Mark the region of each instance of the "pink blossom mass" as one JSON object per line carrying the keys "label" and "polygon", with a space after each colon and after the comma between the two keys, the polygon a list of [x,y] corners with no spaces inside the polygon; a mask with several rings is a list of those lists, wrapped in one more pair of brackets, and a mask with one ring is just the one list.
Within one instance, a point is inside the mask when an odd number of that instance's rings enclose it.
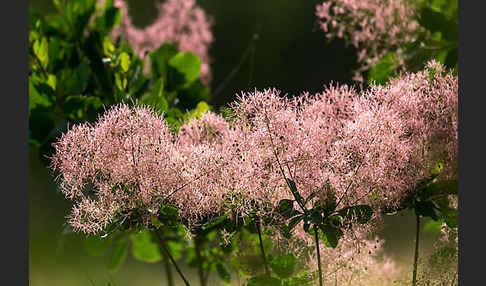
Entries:
{"label": "pink blossom mass", "polygon": [[99,232],[111,222],[138,214],[141,223],[149,224],[151,215],[163,203],[171,203],[177,207],[182,218],[194,225],[202,218],[223,213],[230,209],[243,216],[254,210],[255,203],[277,205],[282,198],[294,199],[285,179],[294,181],[299,192],[305,198],[314,193],[318,193],[308,204],[332,194],[337,197],[339,207],[367,204],[378,210],[383,207],[397,206],[417,182],[429,176],[438,163],[444,166],[441,176],[449,177],[457,173],[457,77],[445,72],[437,62],[430,62],[424,71],[406,74],[384,86],[372,86],[366,91],[358,92],[347,86],[331,85],[321,93],[296,97],[288,97],[273,89],[240,94],[237,101],[231,105],[232,115],[227,119],[209,111],[198,118],[192,118],[182,125],[177,133],[170,132],[166,122],[149,108],[123,105],[110,109],[94,124],[75,125],[54,144],[56,150],[51,167],[58,172],[63,192],[67,198],[77,202],[70,217],[70,221],[76,229],[88,232]]}

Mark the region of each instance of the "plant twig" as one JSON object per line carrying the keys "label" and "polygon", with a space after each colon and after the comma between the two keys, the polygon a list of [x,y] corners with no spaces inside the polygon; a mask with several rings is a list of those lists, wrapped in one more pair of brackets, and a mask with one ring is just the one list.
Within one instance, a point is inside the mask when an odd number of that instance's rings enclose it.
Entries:
{"label": "plant twig", "polygon": [[257,228],[259,240],[260,249],[261,251],[265,269],[265,273],[268,275],[270,275],[270,273],[267,260],[266,261],[266,257],[263,244],[261,233],[261,227],[260,223],[261,223],[260,219],[257,219],[255,222]]}
{"label": "plant twig", "polygon": [[415,250],[414,258],[413,273],[412,286],[416,286],[417,267],[419,251],[419,244],[420,224],[420,218],[419,214],[415,213],[416,215],[416,231]]}
{"label": "plant twig", "polygon": [[203,262],[201,254],[201,248],[200,250],[201,245],[201,241],[199,235],[196,235],[196,237],[194,239],[195,250],[197,262],[198,272],[199,277],[201,286],[206,286],[203,268]]}
{"label": "plant twig", "polygon": [[300,201],[297,198],[292,190],[292,188],[286,176],[283,168],[280,162],[280,160],[276,151],[270,129],[269,120],[266,110],[267,109],[264,109],[265,121],[268,130],[271,146],[272,144],[272,150],[276,159],[281,173],[287,185],[291,191],[292,194],[300,207],[304,213],[307,213],[307,210],[304,205],[302,205]]}
{"label": "plant twig", "polygon": [[314,225],[314,229],[315,241],[318,264],[319,280],[319,285],[322,286],[323,286],[322,275],[321,261],[320,257],[319,242],[318,233],[318,229],[317,225]]}
{"label": "plant twig", "polygon": [[253,51],[253,46],[254,48],[255,43],[259,36],[255,33],[253,36],[240,61],[235,68],[233,68],[226,78],[218,85],[213,94],[213,98],[217,97],[226,87],[230,81],[238,72],[247,58],[251,51]]}
{"label": "plant twig", "polygon": [[166,252],[164,251],[162,251],[163,262],[167,278],[167,282],[168,286],[175,286],[171,268],[169,258]]}
{"label": "plant twig", "polygon": [[190,286],[189,282],[188,281],[185,277],[180,269],[177,264],[175,260],[171,254],[162,235],[159,231],[155,231],[155,233],[161,247],[161,250],[166,253],[166,254],[169,258],[174,266],[176,270],[184,282],[186,286]]}

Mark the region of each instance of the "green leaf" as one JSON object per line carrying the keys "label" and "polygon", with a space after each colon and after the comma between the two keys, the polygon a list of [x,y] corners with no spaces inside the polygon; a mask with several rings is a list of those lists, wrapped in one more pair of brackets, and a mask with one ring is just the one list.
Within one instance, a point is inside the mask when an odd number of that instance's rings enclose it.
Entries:
{"label": "green leaf", "polygon": [[323,222],[323,218],[322,213],[323,211],[320,205],[320,202],[316,202],[316,203],[312,209],[311,208],[309,219],[310,217],[310,222],[317,225],[322,223]]}
{"label": "green leaf", "polygon": [[296,185],[294,181],[290,179],[286,179],[287,182],[290,189],[292,193],[297,193],[298,191]]}
{"label": "green leaf", "polygon": [[293,207],[293,201],[289,199],[282,199],[279,203],[277,211],[285,218],[288,219],[293,215],[294,208]]}
{"label": "green leaf", "polygon": [[104,55],[108,56],[108,57],[112,58],[114,55],[115,48],[111,41],[110,37],[108,36],[107,35],[104,39],[103,43],[103,47]]}
{"label": "green leaf", "polygon": [[304,220],[303,228],[306,233],[309,233],[310,228],[310,224],[306,221]]}
{"label": "green leaf", "polygon": [[310,286],[314,285],[313,282],[315,279],[311,273],[304,272],[295,277],[293,277],[285,282],[284,286]]}
{"label": "green leaf", "polygon": [[289,226],[284,223],[282,223],[278,228],[283,237],[290,239],[292,236],[291,230]]}
{"label": "green leaf", "polygon": [[49,58],[48,57],[48,50],[49,52],[47,38],[43,37],[39,42],[39,40],[35,42],[33,47],[35,55],[36,55],[40,62],[43,68],[46,69],[48,62]]}
{"label": "green leaf", "polygon": [[247,275],[254,275],[260,272],[263,268],[264,264],[261,255],[252,254],[249,254],[245,255],[240,255],[236,257],[233,261],[241,271]]}
{"label": "green leaf", "polygon": [[418,21],[420,25],[432,32],[440,31],[445,39],[451,42],[457,42],[458,34],[458,27],[457,22],[453,19],[440,12],[436,11],[429,7],[425,6],[420,9],[420,16],[418,17]]}
{"label": "green leaf", "polygon": [[436,207],[433,202],[429,201],[420,201],[415,204],[415,210],[416,214],[421,215],[425,217],[429,217],[433,219],[434,220],[439,220],[441,215],[439,211]]}
{"label": "green leaf", "polygon": [[320,228],[323,232],[323,234],[322,239],[324,244],[328,247],[335,248],[338,244],[340,238],[344,235],[342,231],[340,229],[330,226],[321,226]]}
{"label": "green leaf", "polygon": [[152,240],[152,233],[148,231],[142,231],[144,232],[130,234],[130,236],[132,243],[132,251],[134,258],[141,261],[150,263],[159,262],[162,258],[158,244]]}
{"label": "green leaf", "polygon": [[181,258],[183,253],[183,242],[179,240],[180,241],[167,241],[167,245],[170,252],[174,259],[177,260]]}
{"label": "green leaf", "polygon": [[296,216],[291,219],[289,223],[289,230],[292,231],[292,230],[299,222],[303,220],[304,216],[302,215],[298,215],[300,216]]}
{"label": "green leaf", "polygon": [[282,285],[280,280],[276,278],[270,276],[264,275],[260,275],[258,276],[249,278],[247,282],[247,286],[280,286]]}
{"label": "green leaf", "polygon": [[295,270],[296,265],[300,261],[292,254],[285,254],[277,256],[271,261],[270,266],[275,273],[282,279],[286,279],[291,277]]}
{"label": "green leaf", "polygon": [[326,184],[324,187],[324,194],[325,196],[323,210],[324,215],[328,216],[334,212],[337,206],[337,198],[333,189],[332,189],[330,184]]}
{"label": "green leaf", "polygon": [[47,83],[52,89],[53,91],[56,90],[56,76],[52,74],[48,74],[48,78]]}
{"label": "green leaf", "polygon": [[452,228],[458,228],[458,211],[452,208],[447,210],[442,210],[444,217],[444,219],[447,225]]}
{"label": "green leaf", "polygon": [[396,67],[398,66],[398,55],[394,53],[388,53],[380,59],[368,72],[368,79],[369,83],[374,81],[379,84],[385,84],[390,77],[394,75]]}
{"label": "green leaf", "polygon": [[319,194],[319,191],[317,191],[312,193],[305,199],[304,203],[305,201],[305,205],[306,204],[314,198]]}
{"label": "green leaf", "polygon": [[217,262],[216,265],[216,269],[218,274],[220,278],[224,283],[229,284],[231,281],[231,275],[230,273],[224,264],[220,262]]}
{"label": "green leaf", "polygon": [[159,229],[163,225],[161,221],[160,223],[160,221],[156,216],[152,216],[151,221],[153,226],[157,229]]}
{"label": "green leaf", "polygon": [[443,222],[442,220],[434,221],[435,220],[430,220],[424,227],[423,229],[425,232],[436,233],[440,232]]}
{"label": "green leaf", "polygon": [[437,162],[431,173],[433,173],[431,174],[437,176],[442,172],[443,168],[443,163],[439,162]]}
{"label": "green leaf", "polygon": [[83,93],[88,86],[88,82],[90,78],[90,72],[91,74],[90,66],[87,62],[83,62],[74,69],[69,68],[63,69],[57,77],[57,85],[59,89],[66,93],[66,95],[78,95]]}
{"label": "green leaf", "polygon": [[142,99],[142,103],[150,105],[155,108],[157,112],[162,113],[167,113],[169,109],[169,104],[164,94],[164,85],[163,78],[158,78],[154,83],[151,90],[151,93],[147,93]]}
{"label": "green leaf", "polygon": [[227,211],[226,213],[221,216],[219,216],[206,223],[202,228],[204,232],[208,232],[215,229],[216,228],[224,223],[225,223],[226,218],[232,213],[231,211]]}
{"label": "green leaf", "polygon": [[200,73],[201,61],[198,56],[190,52],[180,52],[169,60],[169,66],[173,67],[176,70],[184,76],[185,80],[187,86],[198,78]]}
{"label": "green leaf", "polygon": [[84,248],[86,252],[90,255],[95,256],[101,256],[105,254],[112,241],[111,236],[105,237],[107,238],[102,238],[98,236],[88,236],[84,239],[83,244]]}
{"label": "green leaf", "polygon": [[34,80],[30,78],[29,79],[29,112],[34,109],[38,106],[42,106],[47,107],[51,106],[52,104],[47,96],[47,95],[39,93],[37,89],[34,84]]}
{"label": "green leaf", "polygon": [[299,204],[304,205],[305,202],[303,198],[298,192],[296,185],[294,181],[290,179],[286,179],[288,185],[291,191],[295,197]]}
{"label": "green leaf", "polygon": [[127,73],[130,67],[130,63],[131,63],[130,57],[127,53],[123,52],[122,52],[119,57],[120,63],[121,69],[122,67],[123,72]]}
{"label": "green leaf", "polygon": [[166,222],[173,221],[177,221],[178,217],[178,210],[175,206],[169,205],[163,205],[160,207],[159,214],[160,214],[159,219]]}
{"label": "green leaf", "polygon": [[117,73],[116,75],[115,73],[115,80],[116,84],[119,89],[120,90],[124,90],[126,88],[127,84],[127,80],[124,76]]}
{"label": "green leaf", "polygon": [[66,98],[62,106],[63,111],[69,119],[79,119],[84,118],[89,115],[89,113],[94,111],[95,115],[101,109],[102,105],[100,98],[92,96],[76,95],[70,95],[66,97]]}
{"label": "green leaf", "polygon": [[123,236],[123,238],[116,241],[113,246],[110,257],[109,258],[107,266],[110,271],[114,271],[118,270],[121,265],[122,265],[126,258],[128,253],[128,244],[125,238],[125,236]]}
{"label": "green leaf", "polygon": [[168,67],[168,63],[169,59],[173,57],[177,52],[176,48],[172,45],[167,43],[159,47],[157,50],[150,52],[151,69],[154,74],[154,77],[166,77]]}
{"label": "green leaf", "polygon": [[442,195],[457,195],[458,193],[458,181],[456,180],[442,180],[429,184],[427,188],[428,188],[431,196]]}
{"label": "green leaf", "polygon": [[121,21],[121,17],[120,8],[111,7],[107,9],[105,9],[104,17],[104,27],[106,31],[110,31],[113,27],[117,26]]}
{"label": "green leaf", "polygon": [[188,117],[191,118],[199,118],[205,113],[209,111],[210,111],[210,107],[206,102],[202,101],[200,101],[194,109],[189,112]]}

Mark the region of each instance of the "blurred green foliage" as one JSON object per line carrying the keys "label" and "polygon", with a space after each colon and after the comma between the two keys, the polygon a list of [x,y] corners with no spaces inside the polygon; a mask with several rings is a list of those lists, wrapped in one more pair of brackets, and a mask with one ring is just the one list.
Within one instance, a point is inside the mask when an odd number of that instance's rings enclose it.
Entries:
{"label": "blurred green foliage", "polygon": [[420,28],[415,36],[414,40],[406,44],[395,51],[391,51],[385,55],[369,70],[367,75],[368,81],[383,84],[387,82],[389,78],[396,75],[400,67],[399,58],[403,58],[405,62],[406,71],[413,72],[423,69],[425,64],[430,60],[435,59],[446,67],[457,73],[458,55],[458,7],[457,0],[419,0],[414,2],[416,2],[418,14],[417,18]]}
{"label": "blurred green foliage", "polygon": [[151,52],[142,59],[138,58],[131,47],[119,38],[113,40],[110,36],[110,32],[120,21],[121,17],[119,9],[113,6],[113,0],[105,2],[104,7],[100,7],[96,0],[57,1],[54,1],[56,12],[46,15],[39,15],[29,10],[29,141],[31,145],[40,148],[42,157],[52,153],[51,143],[72,124],[95,120],[97,116],[110,106],[121,103],[150,105],[158,112],[163,114],[173,129],[177,129],[183,119],[199,115],[211,108],[204,102],[209,101],[209,89],[199,79],[201,61],[197,56],[189,52],[180,52],[173,45],[166,43],[156,50]]}

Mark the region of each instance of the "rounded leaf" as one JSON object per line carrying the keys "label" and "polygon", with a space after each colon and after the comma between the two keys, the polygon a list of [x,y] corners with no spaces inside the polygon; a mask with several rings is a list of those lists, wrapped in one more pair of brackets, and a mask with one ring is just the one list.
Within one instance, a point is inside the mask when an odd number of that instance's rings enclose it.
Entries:
{"label": "rounded leaf", "polygon": [[285,279],[290,278],[294,272],[296,266],[299,261],[293,254],[284,254],[276,257],[272,260],[270,265],[272,269],[280,278]]}
{"label": "rounded leaf", "polygon": [[138,233],[134,233],[129,236],[132,242],[132,251],[134,258],[141,261],[150,263],[159,262],[162,258],[159,247],[152,239],[152,234],[148,231]]}
{"label": "rounded leaf", "polygon": [[113,246],[108,262],[107,267],[110,271],[115,271],[122,265],[126,258],[128,253],[128,244],[125,238],[116,241]]}
{"label": "rounded leaf", "polygon": [[173,67],[176,70],[184,76],[186,83],[190,83],[197,79],[200,73],[201,61],[198,56],[190,52],[180,52],[169,60],[169,66]]}

